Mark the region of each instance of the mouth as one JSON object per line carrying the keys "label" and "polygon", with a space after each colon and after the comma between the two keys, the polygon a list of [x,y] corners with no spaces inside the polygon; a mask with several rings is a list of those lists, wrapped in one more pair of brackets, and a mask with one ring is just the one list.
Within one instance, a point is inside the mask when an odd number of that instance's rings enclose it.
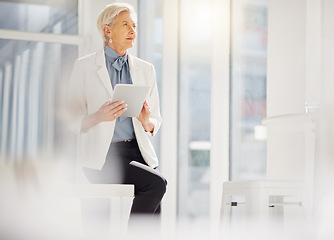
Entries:
{"label": "mouth", "polygon": [[126,38],[127,40],[131,40],[131,41],[135,39],[133,38]]}

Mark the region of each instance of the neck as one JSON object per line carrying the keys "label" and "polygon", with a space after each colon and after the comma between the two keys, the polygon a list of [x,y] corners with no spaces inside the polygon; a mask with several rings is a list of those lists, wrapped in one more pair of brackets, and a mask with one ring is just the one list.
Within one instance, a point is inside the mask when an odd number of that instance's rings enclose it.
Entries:
{"label": "neck", "polygon": [[120,47],[115,46],[113,43],[108,43],[108,46],[111,48],[117,53],[121,56],[124,56],[126,53],[127,51],[128,50]]}

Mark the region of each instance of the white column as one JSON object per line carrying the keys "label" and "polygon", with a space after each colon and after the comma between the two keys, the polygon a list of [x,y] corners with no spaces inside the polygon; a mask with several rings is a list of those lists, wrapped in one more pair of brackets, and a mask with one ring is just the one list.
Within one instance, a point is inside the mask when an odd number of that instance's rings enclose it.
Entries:
{"label": "white column", "polygon": [[41,99],[40,88],[41,81],[45,80],[42,75],[42,72],[40,68],[43,64],[43,60],[46,52],[45,51],[46,44],[42,42],[38,42],[33,50],[32,57],[32,62],[30,66],[30,71],[29,80],[30,78],[29,87],[29,92],[33,94],[30,94],[28,99],[29,109],[28,120],[27,118],[29,128],[27,130],[27,139],[30,139],[27,143],[27,154],[31,159],[35,159],[38,157],[38,153],[39,123],[39,117],[40,107],[39,107]]}
{"label": "white column", "polygon": [[26,106],[25,102],[26,102],[27,97],[26,90],[28,83],[26,83],[30,80],[28,78],[28,74],[29,60],[31,56],[30,51],[30,49],[26,49],[22,54],[22,58],[21,62],[20,77],[18,81],[18,86],[17,115],[17,134],[16,147],[17,155],[20,159],[24,157],[24,148],[25,142],[24,138],[25,134],[25,127],[26,127],[25,123],[28,119],[25,108]]}
{"label": "white column", "polygon": [[17,157],[17,140],[18,120],[18,100],[19,96],[18,92],[19,86],[19,81],[21,77],[22,63],[22,55],[17,55],[15,58],[14,70],[14,74],[12,79],[13,83],[13,92],[12,97],[10,101],[12,101],[12,107],[11,112],[12,120],[10,124],[10,132],[11,140],[9,145],[10,149],[10,158],[14,158],[13,159]]}
{"label": "white column", "polygon": [[163,121],[161,132],[161,170],[168,182],[167,191],[164,198],[162,208],[162,225],[164,234],[173,234],[175,229],[177,205],[177,160],[178,138],[177,140],[178,132],[178,50],[179,38],[178,34],[179,18],[179,0],[167,0],[163,2],[163,48],[162,71],[162,92],[161,105]]}
{"label": "white column", "polygon": [[9,113],[10,93],[10,84],[12,77],[12,65],[9,61],[5,64],[4,71],[4,83],[3,90],[4,88],[3,101],[3,107],[2,112],[3,116],[1,124],[2,124],[2,131],[1,136],[2,140],[1,145],[1,156],[0,154],[1,159],[5,159],[5,156],[8,155],[8,149],[7,140],[8,132],[10,132],[9,125]]}
{"label": "white column", "polygon": [[223,182],[229,180],[229,105],[230,85],[229,72],[230,66],[229,58],[230,48],[230,0],[214,0],[212,48],[211,85],[211,141],[210,164],[210,214],[213,227],[219,220],[222,195]]}

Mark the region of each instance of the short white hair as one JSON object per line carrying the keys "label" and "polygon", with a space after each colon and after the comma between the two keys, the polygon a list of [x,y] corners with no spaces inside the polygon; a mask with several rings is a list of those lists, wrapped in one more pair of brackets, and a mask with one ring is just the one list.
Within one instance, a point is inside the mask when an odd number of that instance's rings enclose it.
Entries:
{"label": "short white hair", "polygon": [[104,45],[107,45],[109,40],[105,34],[103,28],[104,25],[107,25],[112,26],[117,19],[118,15],[122,12],[129,12],[134,18],[136,22],[137,16],[137,15],[134,9],[130,4],[124,3],[112,3],[114,4],[107,5],[101,12],[97,20],[97,27],[104,41]]}

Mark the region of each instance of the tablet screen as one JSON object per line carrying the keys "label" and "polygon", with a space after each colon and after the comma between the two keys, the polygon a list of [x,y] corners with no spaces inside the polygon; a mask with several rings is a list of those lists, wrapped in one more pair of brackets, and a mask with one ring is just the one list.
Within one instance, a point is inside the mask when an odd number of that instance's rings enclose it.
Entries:
{"label": "tablet screen", "polygon": [[120,100],[124,101],[127,105],[127,110],[120,116],[125,117],[138,117],[140,114],[143,104],[144,103],[149,91],[150,87],[146,85],[126,84],[117,84],[115,87],[111,102],[120,101]]}

